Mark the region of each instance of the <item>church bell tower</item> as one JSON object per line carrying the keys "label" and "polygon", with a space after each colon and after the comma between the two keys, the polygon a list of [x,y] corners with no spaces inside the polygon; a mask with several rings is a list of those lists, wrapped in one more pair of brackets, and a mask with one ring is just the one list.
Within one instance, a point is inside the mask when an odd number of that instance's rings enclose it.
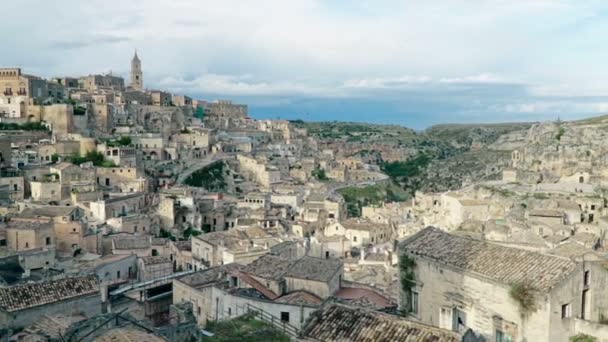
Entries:
{"label": "church bell tower", "polygon": [[136,90],[143,91],[143,73],[141,67],[141,62],[137,54],[137,51],[135,51],[133,58],[131,62],[131,82],[130,87]]}

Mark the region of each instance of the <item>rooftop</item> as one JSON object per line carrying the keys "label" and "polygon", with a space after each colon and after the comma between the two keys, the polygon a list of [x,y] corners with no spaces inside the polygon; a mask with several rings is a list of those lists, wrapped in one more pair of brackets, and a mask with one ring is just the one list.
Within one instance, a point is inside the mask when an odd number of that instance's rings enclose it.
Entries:
{"label": "rooftop", "polygon": [[288,304],[299,305],[321,305],[322,299],[315,295],[306,291],[300,290],[298,291],[294,291],[284,295],[274,301]]}
{"label": "rooftop", "polygon": [[376,311],[351,307],[333,303],[325,306],[315,313],[310,321],[304,329],[303,336],[316,341],[347,341],[351,342],[364,341],[415,341],[426,342],[431,341],[456,342],[461,340],[458,334],[454,332],[413,322],[396,316],[381,313]]}
{"label": "rooftop", "polygon": [[52,303],[68,299],[85,295],[90,295],[99,292],[99,288],[97,278],[94,274],[89,276],[69,278],[59,280],[29,284],[3,288],[0,288],[0,310],[11,312]]}
{"label": "rooftop", "polygon": [[450,234],[433,227],[427,227],[399,244],[399,249],[408,253],[434,260],[439,263],[482,275],[500,283],[508,285],[523,281],[528,281],[539,290],[546,291],[550,289],[564,277],[573,271],[577,264],[569,259],[513,248],[506,247],[475,239]]}
{"label": "rooftop", "polygon": [[287,270],[285,277],[288,277],[304,279],[326,282],[332,279],[337,272],[343,268],[343,262],[338,259],[325,259],[305,256],[292,263]]}
{"label": "rooftop", "polygon": [[166,263],[171,263],[170,259],[164,256],[152,256],[148,257],[145,257],[141,258],[142,261],[144,265],[154,265]]}
{"label": "rooftop", "polygon": [[243,268],[242,272],[246,273],[262,278],[276,280],[280,280],[284,275],[290,266],[292,261],[273,255],[267,254],[257,259]]}
{"label": "rooftop", "polygon": [[95,339],[95,341],[102,342],[137,342],[141,341],[156,342],[163,342],[167,341],[165,338],[149,333],[130,327],[125,327],[123,328],[114,328],[109,330],[100,336]]}
{"label": "rooftop", "polygon": [[121,237],[113,240],[113,244],[115,249],[123,250],[124,249],[146,249],[151,247],[151,241],[149,237],[144,236],[138,237],[140,236],[134,236],[130,237]]}
{"label": "rooftop", "polygon": [[46,217],[51,217],[68,216],[72,214],[78,208],[73,206],[43,206],[45,207],[32,208],[28,208],[24,209],[20,214],[19,212],[19,217],[30,218],[35,218],[39,216]]}
{"label": "rooftop", "polygon": [[242,268],[241,264],[232,263],[224,265],[192,273],[178,278],[179,281],[192,287],[199,287],[207,285],[225,281],[224,274],[235,272]]}

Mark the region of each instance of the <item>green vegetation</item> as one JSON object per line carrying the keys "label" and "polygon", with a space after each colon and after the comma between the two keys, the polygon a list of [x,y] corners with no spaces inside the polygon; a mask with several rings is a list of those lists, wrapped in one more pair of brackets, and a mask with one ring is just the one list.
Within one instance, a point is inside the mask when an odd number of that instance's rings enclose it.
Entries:
{"label": "green vegetation", "polygon": [[324,169],[320,168],[314,168],[316,169],[312,171],[312,176],[316,178],[317,180],[324,181],[328,180],[328,178]]}
{"label": "green vegetation", "polygon": [[195,117],[201,119],[201,120],[204,119],[205,116],[204,109],[203,107],[197,107],[196,112],[194,114]]}
{"label": "green vegetation", "polygon": [[83,156],[77,155],[79,154],[74,154],[66,159],[70,162],[76,165],[80,165],[87,162],[92,162],[94,166],[103,167],[113,167],[117,166],[111,161],[108,161],[104,159],[103,153],[96,151],[89,151]]}
{"label": "green vegetation", "polygon": [[188,228],[184,230],[183,235],[184,239],[187,240],[192,236],[197,236],[201,234],[202,234],[202,232],[198,230],[196,230],[192,227],[188,227]]}
{"label": "green vegetation", "polygon": [[75,106],[74,105],[73,110],[74,115],[85,115],[86,113],[86,109],[85,107]]}
{"label": "green vegetation", "polygon": [[511,288],[509,293],[512,298],[519,303],[521,313],[523,317],[527,317],[530,314],[536,310],[536,290],[530,282],[525,281],[521,281],[513,284]]}
{"label": "green vegetation", "polygon": [[570,337],[569,341],[572,342],[596,342],[597,340],[598,339],[594,337],[589,335],[583,334],[582,333],[574,336]]}
{"label": "green vegetation", "polygon": [[40,122],[30,122],[22,124],[14,123],[6,123],[0,122],[0,130],[14,130],[37,131],[45,131],[49,129]]}
{"label": "green vegetation", "polygon": [[542,200],[549,199],[549,196],[547,194],[543,193],[534,193],[533,196],[535,199],[540,199]]}
{"label": "green vegetation", "polygon": [[109,147],[118,147],[129,146],[132,144],[132,140],[131,137],[127,136],[123,136],[118,139],[114,140],[110,140],[106,141],[106,145]]}
{"label": "green vegetation", "polygon": [[[407,255],[404,251],[399,258],[399,274],[401,285],[401,289],[405,294],[405,298],[410,298],[412,288],[416,285],[414,269],[416,265],[415,260]],[[412,310],[411,304],[409,299],[405,309],[406,313],[411,312]]]}
{"label": "green vegetation", "polygon": [[216,342],[240,342],[244,341],[253,342],[265,342],[269,341],[280,342],[290,342],[290,337],[282,333],[269,324],[255,319],[252,315],[244,315],[231,320],[223,321],[208,321],[206,330],[211,331],[215,336],[206,338],[205,341]]}
{"label": "green vegetation", "polygon": [[170,232],[162,228],[161,229],[159,235],[160,238],[167,238],[173,241],[175,241],[177,240],[175,236]]}
{"label": "green vegetation", "polygon": [[385,185],[383,184],[378,184],[364,187],[348,187],[340,189],[336,191],[342,195],[346,203],[349,217],[359,217],[361,214],[361,209],[363,206],[374,205],[380,205],[385,202],[397,202],[409,200],[409,195],[401,188],[394,184]]}
{"label": "green vegetation", "polygon": [[564,127],[559,127],[558,133],[557,133],[555,138],[557,139],[555,140],[561,141],[562,136],[564,135],[566,131]]}
{"label": "green vegetation", "polygon": [[202,187],[212,192],[222,192],[226,190],[227,185],[224,179],[224,162],[219,162],[212,165],[202,169],[196,171],[186,179],[184,183],[188,185],[198,187]]}
{"label": "green vegetation", "polygon": [[51,161],[53,162],[57,162],[59,159],[59,155],[57,153],[53,153],[55,154],[51,155]]}
{"label": "green vegetation", "polygon": [[421,154],[406,161],[401,161],[389,162],[382,164],[382,170],[395,181],[401,181],[407,178],[415,176],[419,174],[430,162],[432,158],[425,154]]}

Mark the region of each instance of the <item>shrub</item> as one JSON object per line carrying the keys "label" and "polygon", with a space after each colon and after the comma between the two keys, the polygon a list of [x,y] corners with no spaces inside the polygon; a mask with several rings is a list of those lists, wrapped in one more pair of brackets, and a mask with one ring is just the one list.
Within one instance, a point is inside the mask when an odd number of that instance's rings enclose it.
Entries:
{"label": "shrub", "polygon": [[536,310],[536,290],[530,282],[526,281],[523,281],[512,284],[510,291],[510,295],[513,299],[519,303],[521,313],[523,316],[527,316]]}
{"label": "shrub", "polygon": [[570,338],[569,340],[572,342],[596,342],[597,340],[598,339],[594,337],[589,335],[583,334],[582,333],[571,337]]}

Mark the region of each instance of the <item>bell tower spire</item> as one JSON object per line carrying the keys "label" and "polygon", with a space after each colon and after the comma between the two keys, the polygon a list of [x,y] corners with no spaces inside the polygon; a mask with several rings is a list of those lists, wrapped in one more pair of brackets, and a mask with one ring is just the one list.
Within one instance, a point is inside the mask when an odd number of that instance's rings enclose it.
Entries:
{"label": "bell tower spire", "polygon": [[136,90],[143,91],[143,72],[141,66],[141,62],[139,58],[137,53],[137,49],[135,49],[134,55],[131,61],[131,67],[130,84],[131,88]]}

